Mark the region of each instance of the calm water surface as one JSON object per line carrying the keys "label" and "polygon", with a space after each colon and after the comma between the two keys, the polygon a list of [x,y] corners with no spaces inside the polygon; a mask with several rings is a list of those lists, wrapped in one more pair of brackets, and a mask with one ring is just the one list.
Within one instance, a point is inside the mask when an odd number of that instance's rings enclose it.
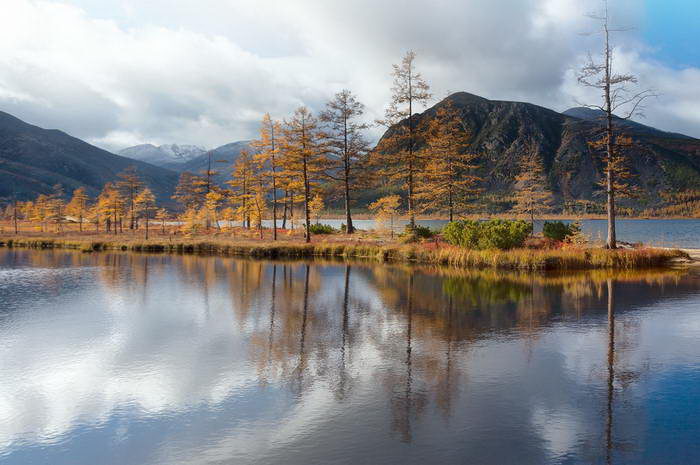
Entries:
{"label": "calm water surface", "polygon": [[700,276],[692,271],[550,276],[335,264],[276,263],[211,257],[0,250],[0,464],[457,464],[700,464]]}

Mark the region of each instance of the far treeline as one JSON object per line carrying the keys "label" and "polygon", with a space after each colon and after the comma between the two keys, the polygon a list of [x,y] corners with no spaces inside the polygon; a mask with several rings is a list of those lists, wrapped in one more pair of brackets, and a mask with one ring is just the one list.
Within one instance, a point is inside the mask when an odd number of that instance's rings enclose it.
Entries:
{"label": "far treeline", "polygon": [[[451,220],[473,213],[482,191],[477,154],[470,152],[470,135],[457,110],[448,100],[438,107],[436,117],[419,125],[413,111],[418,107],[425,107],[431,98],[430,87],[416,67],[416,53],[408,52],[399,64],[393,65],[392,99],[387,106],[384,118],[376,122],[389,129],[373,149],[364,134],[370,125],[363,121],[364,106],[350,90],[341,90],[326,105],[325,110],[316,115],[303,105],[287,118],[277,122],[267,113],[262,119],[259,138],[233,162],[215,159],[210,151],[208,168],[198,173],[182,173],[173,198],[180,208],[174,214],[157,205],[155,197],[133,167],[119,174],[118,181],[106,184],[96,199],[90,199],[83,188],[76,189],[68,203],[60,185],[49,195],[39,195],[34,201],[10,203],[3,214],[15,223],[22,219],[38,223],[43,230],[53,223],[60,232],[67,216],[74,218],[82,231],[84,223],[93,224],[95,229],[116,234],[126,228],[133,230],[159,221],[163,230],[167,220],[176,219],[189,230],[221,228],[221,222],[240,221],[245,228],[263,231],[263,219],[272,219],[272,238],[277,239],[278,228],[294,227],[295,213],[301,212],[306,241],[311,241],[312,221],[325,207],[324,197],[342,200],[344,207],[344,230],[348,235],[354,232],[351,207],[358,197],[381,186],[386,195],[368,206],[380,216],[392,216],[400,210],[409,218],[409,228],[416,228],[416,213],[443,214]],[[607,248],[616,248],[615,220],[617,212],[616,197],[629,194],[627,159],[632,139],[625,136],[615,123],[617,112],[628,110],[623,119],[633,117],[647,97],[654,96],[653,91],[630,89],[638,80],[633,76],[614,73],[608,11],[599,18],[604,43],[600,63],[592,59],[579,73],[580,84],[600,90],[601,102],[587,105],[605,114],[600,134],[588,144],[600,153],[605,172],[601,191],[605,194],[608,228]],[[533,218],[555,211],[555,196],[549,189],[543,161],[533,144],[531,152],[523,154],[511,201],[513,213]],[[676,206],[669,214],[695,214],[700,203],[698,193],[674,193]],[[220,170],[219,166],[228,166],[232,176],[223,186],[214,181]]]}

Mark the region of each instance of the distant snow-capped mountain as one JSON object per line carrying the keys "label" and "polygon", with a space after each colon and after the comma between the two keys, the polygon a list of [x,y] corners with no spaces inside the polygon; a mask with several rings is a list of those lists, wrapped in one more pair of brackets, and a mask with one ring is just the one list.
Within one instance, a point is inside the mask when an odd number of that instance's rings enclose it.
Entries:
{"label": "distant snow-capped mountain", "polygon": [[187,145],[169,144],[158,146],[150,144],[143,144],[136,146],[127,148],[118,152],[119,155],[160,166],[171,168],[176,168],[180,165],[184,164],[206,153],[206,149],[202,147],[193,145]]}

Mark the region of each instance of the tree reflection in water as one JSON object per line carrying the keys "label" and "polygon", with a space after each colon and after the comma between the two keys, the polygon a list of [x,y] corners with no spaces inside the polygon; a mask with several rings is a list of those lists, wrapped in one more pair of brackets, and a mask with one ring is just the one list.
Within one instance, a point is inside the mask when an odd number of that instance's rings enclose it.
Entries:
{"label": "tree reflection in water", "polygon": [[[641,377],[645,367],[631,361],[638,338],[634,318],[624,316],[626,309],[634,308],[697,285],[687,281],[685,270],[611,273],[603,271],[574,274],[531,274],[337,263],[269,262],[212,257],[48,252],[41,253],[16,251],[4,257],[14,265],[18,260],[43,268],[74,266],[97,267],[98,284],[107,295],[117,295],[120,289],[129,288],[145,309],[174,289],[196,295],[203,322],[223,313],[231,315],[230,335],[240,339],[238,355],[251,365],[260,388],[289,393],[297,404],[318,391],[330,393],[330,402],[350,407],[370,382],[382,392],[371,391],[387,411],[387,428],[398,439],[408,444],[420,436],[423,417],[432,410],[449,424],[455,412],[471,408],[467,394],[472,385],[472,353],[485,345],[514,340],[526,347],[528,361],[536,356],[539,344],[557,324],[595,324],[602,335],[606,320],[603,309],[607,309],[607,354],[602,340],[596,369],[598,386],[606,392],[604,423],[599,417],[593,462],[600,452],[600,436],[604,437],[606,463],[611,463],[623,444],[625,422],[620,420],[624,392]],[[57,294],[77,284],[53,275],[37,292]],[[600,418],[601,397],[593,398]]]}

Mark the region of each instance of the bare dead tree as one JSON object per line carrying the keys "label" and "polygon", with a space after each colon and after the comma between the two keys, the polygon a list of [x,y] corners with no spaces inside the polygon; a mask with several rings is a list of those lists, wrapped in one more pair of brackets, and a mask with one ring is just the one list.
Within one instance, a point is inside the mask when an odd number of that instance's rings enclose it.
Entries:
{"label": "bare dead tree", "polygon": [[[590,53],[587,62],[578,73],[578,82],[584,86],[601,90],[602,104],[582,104],[583,106],[601,111],[604,116],[604,134],[602,142],[605,146],[605,188],[607,200],[606,204],[608,225],[607,248],[612,249],[617,248],[616,227],[616,169],[622,164],[620,159],[622,155],[617,143],[618,131],[616,124],[619,120],[627,120],[636,115],[640,116],[643,109],[643,102],[648,98],[656,95],[652,89],[638,89],[638,78],[631,74],[617,73],[614,68],[614,47],[611,40],[611,35],[616,32],[623,32],[628,29],[615,28],[611,27],[608,0],[603,0],[603,13],[599,15],[591,15],[591,18],[599,22],[602,27],[594,33],[602,35],[603,41],[602,55],[597,59]],[[622,115],[616,114],[622,111]]]}

